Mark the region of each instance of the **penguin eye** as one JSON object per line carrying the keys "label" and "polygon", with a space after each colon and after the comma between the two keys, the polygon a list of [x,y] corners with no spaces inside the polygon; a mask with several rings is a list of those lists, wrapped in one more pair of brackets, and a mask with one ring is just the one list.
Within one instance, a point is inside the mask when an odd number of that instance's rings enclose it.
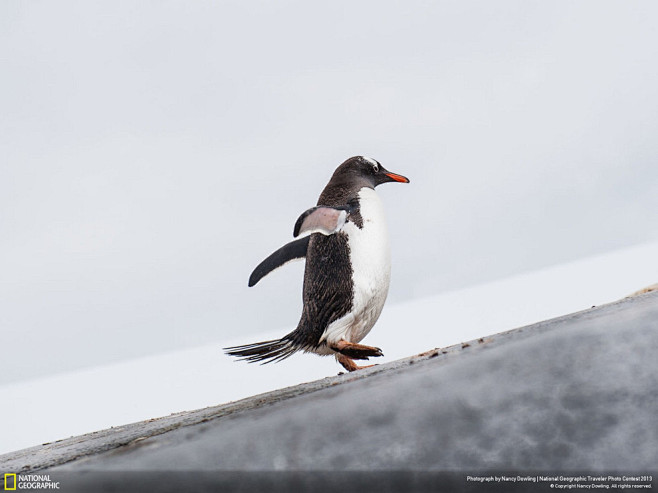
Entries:
{"label": "penguin eye", "polygon": [[362,156],[362,159],[372,166],[372,168],[375,173],[379,172],[379,170],[380,166],[378,162],[373,159]]}

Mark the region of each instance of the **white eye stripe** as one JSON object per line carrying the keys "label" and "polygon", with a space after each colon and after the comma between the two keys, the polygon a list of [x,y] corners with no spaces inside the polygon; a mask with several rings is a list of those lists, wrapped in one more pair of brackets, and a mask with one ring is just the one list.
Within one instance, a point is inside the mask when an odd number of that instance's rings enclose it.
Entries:
{"label": "white eye stripe", "polygon": [[363,156],[362,157],[363,159],[371,164],[376,172],[379,171],[379,164],[374,160],[370,158]]}

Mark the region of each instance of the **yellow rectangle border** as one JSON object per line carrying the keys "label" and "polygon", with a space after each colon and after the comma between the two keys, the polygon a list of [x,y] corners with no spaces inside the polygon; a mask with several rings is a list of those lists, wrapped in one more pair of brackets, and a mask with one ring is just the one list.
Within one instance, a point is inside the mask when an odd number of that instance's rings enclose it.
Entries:
{"label": "yellow rectangle border", "polygon": [[[16,490],[17,484],[16,473],[5,473],[4,476],[4,490],[7,491],[12,491]],[[8,478],[10,478],[13,477],[13,487],[8,487],[7,482],[8,484]]]}

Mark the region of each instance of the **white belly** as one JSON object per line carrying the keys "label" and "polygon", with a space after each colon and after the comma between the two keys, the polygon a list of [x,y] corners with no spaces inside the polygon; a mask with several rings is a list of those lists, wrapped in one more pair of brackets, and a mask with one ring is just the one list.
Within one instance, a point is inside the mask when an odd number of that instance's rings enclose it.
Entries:
{"label": "white belly", "polygon": [[354,292],[353,297],[353,308],[350,313],[329,325],[321,339],[330,345],[341,340],[358,343],[368,334],[381,314],[389,290],[391,265],[387,228],[382,204],[374,189],[364,188],[359,191],[360,212],[363,219],[363,229],[359,229],[353,222],[346,223],[342,231],[349,236],[350,256],[353,269]]}

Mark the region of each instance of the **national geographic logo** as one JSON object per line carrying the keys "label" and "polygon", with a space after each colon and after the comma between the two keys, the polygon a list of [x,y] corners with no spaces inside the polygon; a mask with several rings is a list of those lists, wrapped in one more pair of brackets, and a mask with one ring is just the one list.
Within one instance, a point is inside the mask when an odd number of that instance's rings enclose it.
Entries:
{"label": "national geographic logo", "polygon": [[29,490],[60,490],[60,482],[51,480],[50,475],[46,474],[42,475],[38,474],[29,474],[25,475],[13,473],[4,473],[4,491]]}

